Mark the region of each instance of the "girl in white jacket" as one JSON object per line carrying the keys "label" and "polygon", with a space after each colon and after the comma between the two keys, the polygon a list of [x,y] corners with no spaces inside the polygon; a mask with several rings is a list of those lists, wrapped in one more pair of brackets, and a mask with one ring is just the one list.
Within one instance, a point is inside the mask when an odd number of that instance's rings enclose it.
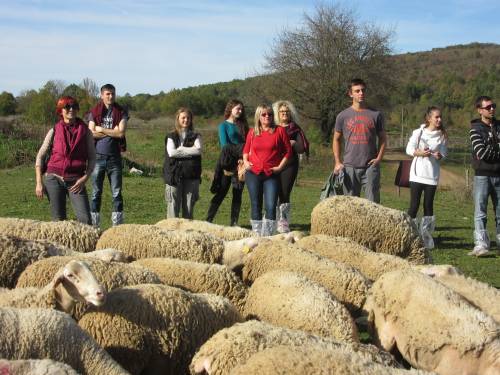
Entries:
{"label": "girl in white jacket", "polygon": [[435,225],[435,219],[433,211],[433,202],[439,179],[440,171],[440,160],[446,156],[447,152],[447,134],[442,123],[441,112],[438,107],[431,106],[427,110],[425,116],[425,123],[421,125],[418,129],[414,130],[406,148],[406,153],[413,157],[410,174],[410,188],[411,194],[410,207],[407,212],[413,220],[418,224],[416,218],[422,193],[424,193],[424,213],[419,228],[422,239],[426,248],[430,249],[434,248],[434,242],[432,236]]}

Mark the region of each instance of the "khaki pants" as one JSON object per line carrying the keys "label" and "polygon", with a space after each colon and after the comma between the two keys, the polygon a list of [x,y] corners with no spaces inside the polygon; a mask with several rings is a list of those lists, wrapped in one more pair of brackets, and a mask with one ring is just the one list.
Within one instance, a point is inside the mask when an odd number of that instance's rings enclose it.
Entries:
{"label": "khaki pants", "polygon": [[180,211],[182,207],[182,217],[188,219],[193,219],[193,212],[194,206],[199,197],[199,179],[187,179],[181,181],[178,186],[173,186],[166,184],[165,193],[165,198],[167,209],[167,218],[180,217]]}

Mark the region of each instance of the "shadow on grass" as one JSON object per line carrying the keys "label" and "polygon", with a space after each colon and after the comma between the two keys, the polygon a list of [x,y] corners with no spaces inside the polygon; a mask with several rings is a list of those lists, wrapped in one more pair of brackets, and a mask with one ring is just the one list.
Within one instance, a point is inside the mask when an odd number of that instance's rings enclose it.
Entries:
{"label": "shadow on grass", "polygon": [[467,249],[472,248],[473,245],[472,242],[468,243],[469,242],[463,242],[463,239],[459,237],[451,236],[437,236],[435,239],[435,243],[437,247],[441,250],[452,249]]}

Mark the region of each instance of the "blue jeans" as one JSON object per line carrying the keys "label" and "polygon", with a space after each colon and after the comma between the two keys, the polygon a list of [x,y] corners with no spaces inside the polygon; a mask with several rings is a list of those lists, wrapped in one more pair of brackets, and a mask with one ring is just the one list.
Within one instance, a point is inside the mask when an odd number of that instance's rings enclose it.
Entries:
{"label": "blue jeans", "polygon": [[91,212],[100,212],[104,178],[106,174],[110,183],[113,203],[113,212],[123,212],[122,183],[122,159],[120,155],[110,155],[96,154],[96,164],[91,177],[92,179],[92,187],[93,189],[91,203]]}
{"label": "blue jeans", "polygon": [[474,226],[476,232],[487,230],[486,223],[487,225],[487,206],[489,195],[491,197],[495,214],[496,229],[496,233],[500,234],[500,177],[480,176],[474,176],[474,183],[473,193],[474,201]]}
{"label": "blue jeans", "polygon": [[262,220],[262,205],[264,199],[265,209],[265,218],[271,220],[276,220],[276,208],[278,197],[279,184],[278,175],[267,176],[262,173],[258,175],[255,174],[251,171],[247,171],[245,177],[245,182],[249,191],[251,207],[251,220]]}

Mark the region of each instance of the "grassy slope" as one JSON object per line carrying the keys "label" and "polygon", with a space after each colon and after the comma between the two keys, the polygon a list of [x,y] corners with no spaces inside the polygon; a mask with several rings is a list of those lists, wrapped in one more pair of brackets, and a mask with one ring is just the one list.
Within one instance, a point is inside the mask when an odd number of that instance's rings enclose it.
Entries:
{"label": "grassy slope", "polygon": [[[437,248],[432,253],[435,263],[447,263],[456,265],[468,275],[500,288],[500,256],[479,259],[467,256],[472,247],[473,209],[470,196],[463,184],[457,184],[452,188],[440,189],[436,197],[435,212],[437,219],[437,228],[435,235]],[[18,217],[50,220],[48,201],[37,201],[34,194],[34,175],[32,167],[20,167],[0,172],[0,216]],[[318,201],[320,189],[329,172],[332,162],[330,150],[315,148],[309,162],[302,165],[297,184],[292,193],[292,229],[308,231],[310,227],[310,213]],[[153,224],[165,217],[164,186],[160,174],[150,177],[137,177],[129,176],[124,178],[124,191],[126,222],[131,223],[140,223]],[[171,125],[171,119],[158,119],[146,124],[132,122],[128,135],[129,157],[138,163],[156,167],[149,170],[158,170],[163,158],[163,138],[166,131]],[[212,170],[217,153],[215,121],[200,121],[196,126],[203,135],[204,145],[204,170],[200,193],[201,198],[195,208],[195,218],[204,220],[211,195],[209,191]],[[409,200],[409,189],[402,189],[400,197],[392,183],[397,165],[396,161],[386,160],[382,167],[382,203],[389,207],[406,210]],[[103,201],[103,224],[105,228],[110,226],[110,198],[109,187],[106,183]],[[214,222],[221,224],[229,224],[230,199],[225,199]],[[249,218],[249,204],[248,195],[245,191],[240,220],[241,225],[247,226]],[[448,164],[444,163],[444,167],[459,175],[464,173],[463,164]],[[494,232],[494,218],[490,215],[489,221],[490,233]]]}

